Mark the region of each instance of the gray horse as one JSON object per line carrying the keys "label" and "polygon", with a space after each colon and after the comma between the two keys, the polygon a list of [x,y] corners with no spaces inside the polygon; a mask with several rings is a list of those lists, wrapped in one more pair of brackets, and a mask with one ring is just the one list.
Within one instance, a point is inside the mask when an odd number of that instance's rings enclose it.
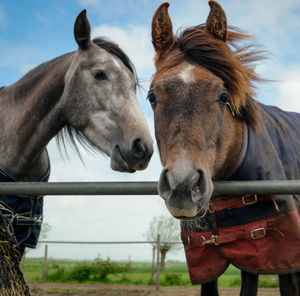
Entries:
{"label": "gray horse", "polygon": [[[153,153],[153,143],[143,114],[137,102],[135,93],[137,81],[133,65],[123,51],[116,44],[100,38],[91,41],[90,34],[90,26],[85,10],[78,15],[74,27],[75,39],[79,47],[77,51],[66,54],[44,63],[32,70],[17,82],[0,90],[0,181],[4,182],[15,181],[48,181],[50,166],[46,146],[51,139],[61,131],[70,136],[72,142],[76,137],[81,142],[106,154],[111,158],[111,169],[123,172],[132,172],[145,169]],[[35,247],[39,235],[42,216],[43,199],[38,197],[8,197],[2,196],[0,200],[0,209],[5,216],[9,217],[14,229],[18,244],[22,253],[25,246]]]}

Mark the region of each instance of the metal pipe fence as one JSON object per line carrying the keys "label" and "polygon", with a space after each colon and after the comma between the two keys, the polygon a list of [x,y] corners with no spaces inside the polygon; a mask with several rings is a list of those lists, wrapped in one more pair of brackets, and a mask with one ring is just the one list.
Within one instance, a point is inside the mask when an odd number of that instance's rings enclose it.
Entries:
{"label": "metal pipe fence", "polygon": [[[42,240],[38,242],[44,244],[88,244],[92,245],[111,244],[156,244],[157,242],[157,240],[153,241],[56,241],[52,240],[50,241],[46,240]],[[159,243],[164,244],[181,244],[181,242],[177,241],[162,241]]]}
{"label": "metal pipe fence", "polygon": [[[0,195],[12,195],[36,197],[37,198],[41,196],[66,195],[76,196],[81,195],[87,196],[92,195],[157,195],[157,182],[51,182],[47,183],[33,182],[8,182],[6,183],[0,183]],[[224,196],[229,195],[234,196],[252,194],[266,195],[283,194],[300,194],[300,180],[273,180],[269,181],[214,181],[214,196]],[[70,241],[39,241],[45,244],[45,264],[43,277],[46,277],[47,271],[47,263],[48,249],[47,244],[136,244],[140,244],[149,243],[156,244],[157,254],[157,266],[159,265],[159,250],[162,243],[158,235],[157,241],[135,241],[113,242],[99,242],[92,241],[88,242]],[[159,268],[157,268],[156,288],[159,289],[160,282],[159,277]],[[181,242],[167,242],[176,244]]]}
{"label": "metal pipe fence", "polygon": [[[157,182],[51,182],[47,183],[33,182],[2,182],[0,185],[0,195],[22,195],[26,196],[57,195],[83,195],[87,196],[92,195],[157,195]],[[269,181],[214,181],[214,195],[216,196],[256,194],[300,194],[300,180],[273,180]]]}

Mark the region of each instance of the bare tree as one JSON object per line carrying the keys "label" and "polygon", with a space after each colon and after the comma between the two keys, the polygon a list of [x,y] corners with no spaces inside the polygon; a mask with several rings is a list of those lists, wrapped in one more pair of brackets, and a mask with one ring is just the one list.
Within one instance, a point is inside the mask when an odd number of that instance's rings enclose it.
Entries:
{"label": "bare tree", "polygon": [[[149,227],[145,235],[147,240],[154,241],[157,239],[157,235],[160,234],[160,239],[163,243],[160,248],[161,258],[161,263],[160,268],[163,272],[165,268],[165,262],[166,256],[168,252],[177,251],[181,246],[177,244],[170,244],[164,242],[179,241],[180,239],[180,224],[178,220],[172,217],[162,215],[160,216],[155,216],[150,223]],[[155,244],[152,245],[155,247]]]}

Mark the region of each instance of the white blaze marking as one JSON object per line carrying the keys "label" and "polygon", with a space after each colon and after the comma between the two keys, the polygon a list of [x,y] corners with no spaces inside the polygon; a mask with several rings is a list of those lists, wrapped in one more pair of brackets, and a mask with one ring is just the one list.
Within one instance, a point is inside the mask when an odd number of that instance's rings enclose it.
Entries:
{"label": "white blaze marking", "polygon": [[193,65],[186,65],[188,66],[184,68],[178,75],[185,83],[190,83],[195,81],[195,79],[194,75],[192,71],[193,71],[194,67]]}

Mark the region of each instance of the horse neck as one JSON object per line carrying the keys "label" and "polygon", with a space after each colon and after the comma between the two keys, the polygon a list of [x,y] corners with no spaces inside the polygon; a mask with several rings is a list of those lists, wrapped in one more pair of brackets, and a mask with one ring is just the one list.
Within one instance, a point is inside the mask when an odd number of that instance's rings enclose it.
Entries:
{"label": "horse neck", "polygon": [[221,143],[217,149],[217,153],[215,171],[215,178],[220,180],[224,180],[228,175],[229,171],[232,169],[238,158],[243,144],[244,123],[240,120],[239,120],[232,116],[231,112],[227,111],[225,114],[224,120],[224,124]]}
{"label": "horse neck", "polygon": [[64,89],[64,78],[72,59],[72,54],[68,54],[41,65],[31,71],[18,81],[12,85],[2,90],[0,94],[1,103],[0,116],[0,121],[2,132],[0,136],[0,168],[5,171],[18,180],[27,181],[35,181],[40,179],[46,172],[48,168],[48,160],[45,148],[48,143],[59,131],[65,124],[65,118],[60,100]]}

